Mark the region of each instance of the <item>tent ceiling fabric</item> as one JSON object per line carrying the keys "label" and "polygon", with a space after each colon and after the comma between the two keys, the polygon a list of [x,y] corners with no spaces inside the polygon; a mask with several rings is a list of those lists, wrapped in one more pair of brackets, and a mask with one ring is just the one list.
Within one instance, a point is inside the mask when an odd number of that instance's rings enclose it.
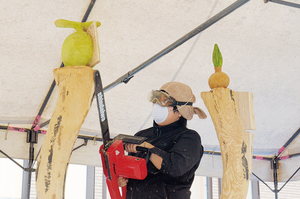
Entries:
{"label": "tent ceiling fabric", "polygon": [[[111,137],[120,134],[133,134],[142,128],[152,125],[151,114],[151,104],[147,100],[148,91],[156,89],[168,81],[179,81],[190,85],[197,99],[195,106],[201,107],[208,113],[200,96],[201,91],[209,91],[208,78],[214,72],[212,60],[213,45],[217,43],[223,55],[223,71],[227,73],[231,80],[229,88],[235,91],[253,92],[256,127],[253,148],[254,155],[273,157],[300,126],[299,64],[300,40],[300,9],[273,3],[265,3],[261,0],[251,0],[235,11],[139,72],[126,84],[121,84],[105,93]],[[54,21],[61,18],[80,22],[90,2],[90,0],[64,1],[58,0],[38,2],[21,0],[2,2],[0,10],[2,29],[0,36],[1,66],[0,81],[1,85],[0,110],[0,124],[28,128],[32,125],[53,80],[53,70],[61,65],[61,47],[64,40],[74,30],[55,27]],[[147,1],[129,0],[115,1],[104,0],[96,2],[87,21],[97,20],[103,24],[98,28],[101,62],[94,68],[100,71],[104,85],[108,85],[233,3],[235,0],[205,0]],[[0,130],[0,149],[15,158],[28,158],[29,145],[26,141],[26,133]],[[205,150],[219,151],[219,145],[211,117],[203,121],[195,117],[187,124],[191,128],[197,130],[201,136]],[[73,152],[71,162],[81,164],[100,165],[100,156],[97,151],[101,143],[89,141],[87,146]],[[222,166],[221,157],[216,155],[205,155],[197,172],[200,175],[222,177]],[[80,133],[101,137],[96,101],[95,100]],[[280,161],[279,180],[283,181],[289,178],[298,167],[299,156]],[[253,160],[253,172],[266,181],[273,181],[272,172],[269,161]],[[40,123],[50,120],[57,98],[57,89],[56,87],[41,117]],[[299,136],[285,152],[285,156],[300,152]],[[35,145],[35,155],[41,145],[44,135],[39,135],[39,143]],[[78,140],[76,146],[82,144],[83,140]],[[292,179],[300,179],[299,173]]]}

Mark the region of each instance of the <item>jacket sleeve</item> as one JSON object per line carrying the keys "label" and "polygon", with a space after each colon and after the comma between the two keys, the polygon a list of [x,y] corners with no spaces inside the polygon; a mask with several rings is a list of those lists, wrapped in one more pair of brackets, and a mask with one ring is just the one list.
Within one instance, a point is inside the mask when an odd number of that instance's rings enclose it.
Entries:
{"label": "jacket sleeve", "polygon": [[181,176],[193,168],[200,160],[203,154],[203,148],[201,144],[201,140],[199,134],[194,131],[190,131],[181,135],[177,141],[169,152],[162,150],[157,147],[150,149],[150,152],[158,155],[163,158],[162,166],[160,170],[163,173],[172,177],[177,177]]}

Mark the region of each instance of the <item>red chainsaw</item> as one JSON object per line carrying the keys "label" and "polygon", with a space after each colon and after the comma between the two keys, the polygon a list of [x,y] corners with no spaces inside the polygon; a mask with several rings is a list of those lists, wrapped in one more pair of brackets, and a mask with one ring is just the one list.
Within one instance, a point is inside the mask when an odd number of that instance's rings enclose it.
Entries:
{"label": "red chainsaw", "polygon": [[[110,195],[112,199],[126,199],[126,191],[127,187],[122,187],[122,194],[118,185],[118,178],[120,177],[127,178],[143,180],[147,175],[147,168],[145,159],[132,156],[124,154],[124,143],[130,143],[139,145],[143,143],[146,138],[137,136],[132,136],[121,134],[117,136],[113,139],[110,139],[107,116],[102,83],[99,71],[97,69],[94,74],[95,88],[95,93],[97,101],[99,117],[102,135],[103,143],[101,146],[99,151],[101,155],[103,171],[106,177],[106,181],[109,191]],[[147,149],[142,147],[137,147],[137,150],[147,153]]]}

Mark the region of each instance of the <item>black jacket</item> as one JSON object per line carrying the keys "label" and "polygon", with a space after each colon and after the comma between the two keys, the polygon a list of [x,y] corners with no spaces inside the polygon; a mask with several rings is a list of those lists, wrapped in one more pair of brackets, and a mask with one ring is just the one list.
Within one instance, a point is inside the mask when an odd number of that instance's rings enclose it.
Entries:
{"label": "black jacket", "polygon": [[[190,199],[190,188],[194,179],[194,173],[198,167],[203,154],[203,148],[201,144],[201,139],[199,135],[196,131],[188,129],[180,123],[180,120],[169,125],[161,127],[154,123],[153,127],[140,131],[135,135],[140,136],[147,137],[147,141],[156,147],[150,149],[150,153],[156,154],[163,158],[162,166],[160,170],[159,170],[149,161],[147,165],[148,173],[147,177],[143,180],[137,180],[129,179],[127,186],[127,199],[144,199],[148,198],[157,199],[161,198],[166,199]],[[131,154],[139,157],[143,157],[142,153]]]}

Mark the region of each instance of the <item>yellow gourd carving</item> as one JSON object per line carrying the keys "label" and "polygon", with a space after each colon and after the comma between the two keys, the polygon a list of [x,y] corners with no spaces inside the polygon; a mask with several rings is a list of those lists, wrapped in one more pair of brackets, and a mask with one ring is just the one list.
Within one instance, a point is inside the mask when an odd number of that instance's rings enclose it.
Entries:
{"label": "yellow gourd carving", "polygon": [[230,80],[227,74],[223,72],[222,71],[222,66],[223,62],[222,55],[217,44],[214,45],[213,56],[213,61],[215,72],[210,77],[208,81],[209,85],[210,88],[212,89],[216,88],[221,87],[227,88],[229,84]]}
{"label": "yellow gourd carving", "polygon": [[[70,21],[62,19],[59,19],[55,21],[55,25],[58,27],[65,28],[73,28],[77,31],[67,37],[64,42],[62,48],[61,57],[62,55],[62,60],[64,64],[66,67],[71,66],[88,66],[93,55],[93,41],[91,37],[86,31],[87,29],[93,22],[85,22],[79,23],[81,22]],[[98,28],[101,24],[101,23],[97,21],[97,26]]]}

